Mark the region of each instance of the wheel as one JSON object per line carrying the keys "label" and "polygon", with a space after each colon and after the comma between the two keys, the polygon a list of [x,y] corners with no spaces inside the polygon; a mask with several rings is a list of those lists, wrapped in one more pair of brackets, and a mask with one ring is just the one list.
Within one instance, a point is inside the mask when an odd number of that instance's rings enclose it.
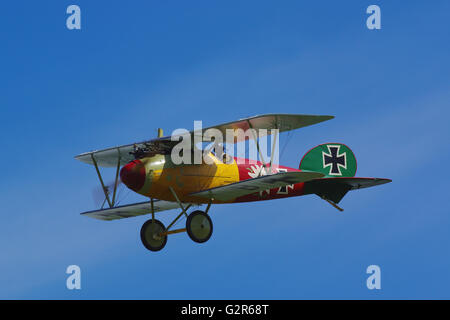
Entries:
{"label": "wheel", "polygon": [[159,234],[165,230],[165,226],[159,221],[155,219],[155,220],[150,219],[144,223],[142,227],[140,232],[141,240],[143,244],[148,250],[153,251],[158,251],[162,249],[166,245],[167,241],[167,235],[159,236]]}
{"label": "wheel", "polygon": [[213,226],[211,218],[205,213],[202,211],[198,210],[191,213],[188,217],[186,223],[186,229],[189,236],[194,242],[201,243],[206,242],[212,236]]}

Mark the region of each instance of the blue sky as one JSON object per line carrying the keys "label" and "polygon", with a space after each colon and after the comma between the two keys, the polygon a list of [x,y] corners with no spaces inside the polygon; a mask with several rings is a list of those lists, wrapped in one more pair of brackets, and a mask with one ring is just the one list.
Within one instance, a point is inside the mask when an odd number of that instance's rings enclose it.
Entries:
{"label": "blue sky", "polygon": [[[450,298],[449,245],[450,208],[448,198],[450,88],[449,1],[282,1],[134,1],[131,5],[121,1],[17,1],[3,4],[0,15],[0,108],[2,152],[0,247],[0,298],[9,299],[313,299],[383,299]],[[194,119],[212,125],[262,113],[332,114],[336,119],[294,132],[281,156],[281,164],[296,167],[304,153],[317,144],[332,141],[350,145],[358,160],[358,176],[393,178],[392,184],[349,193],[340,203],[345,210],[342,214],[315,196],[246,204],[212,206],[211,215],[214,222],[214,235],[204,246],[193,243],[184,233],[170,237],[164,250],[154,255],[140,244],[139,231],[147,216],[106,223],[80,216],[79,212],[95,209],[91,191],[98,183],[94,169],[72,158],[81,152],[153,138],[159,126],[168,133],[177,128],[192,128]],[[67,291],[65,268],[73,263],[82,267],[82,290]],[[71,31],[66,28],[66,7],[72,3],[81,6],[82,29]],[[373,31],[366,29],[366,9],[371,3],[380,5],[382,29]],[[381,290],[367,290],[365,269],[373,263],[381,267]],[[167,223],[177,212],[160,213],[159,219]],[[144,200],[130,194],[126,200]],[[281,144],[287,143],[287,134],[282,134]]]}

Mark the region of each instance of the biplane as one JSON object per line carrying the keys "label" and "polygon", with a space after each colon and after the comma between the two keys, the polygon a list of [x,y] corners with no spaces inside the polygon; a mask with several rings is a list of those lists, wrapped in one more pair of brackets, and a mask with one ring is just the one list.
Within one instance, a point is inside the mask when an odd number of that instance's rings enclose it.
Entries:
{"label": "biplane", "polygon": [[[179,141],[171,136],[163,136],[162,129],[158,129],[158,136],[151,140],[89,152],[75,156],[76,159],[94,166],[108,207],[82,213],[82,215],[102,220],[112,220],[151,214],[151,218],[143,224],[140,233],[142,243],[148,250],[158,251],[165,247],[169,235],[184,232],[195,242],[203,243],[209,240],[213,231],[213,224],[209,214],[211,206],[217,204],[262,201],[313,194],[323,199],[340,211],[344,210],[337,205],[349,191],[389,183],[391,179],[355,177],[357,166],[356,158],[350,148],[340,143],[327,143],[316,146],[306,153],[301,160],[298,169],[288,167],[273,163],[273,159],[263,159],[261,153],[259,160],[249,161],[212,150],[207,151],[208,163],[192,164],[175,164],[170,153]],[[331,115],[267,114],[247,118],[187,133],[192,136],[203,133],[212,128],[226,135],[226,130],[266,130],[267,135],[298,129],[332,119]],[[129,189],[149,199],[142,202],[124,205],[118,205],[116,200],[117,188],[121,182]],[[156,213],[177,208],[181,211],[167,227],[160,221],[154,218]],[[116,168],[113,188],[106,187],[100,171],[100,167]],[[235,135],[232,142],[237,143],[252,139],[260,151],[258,141],[261,136],[253,135]],[[185,228],[172,229],[183,216],[187,218]],[[206,205],[204,210],[195,209],[188,214],[188,209]],[[272,152],[278,139],[273,139]]]}

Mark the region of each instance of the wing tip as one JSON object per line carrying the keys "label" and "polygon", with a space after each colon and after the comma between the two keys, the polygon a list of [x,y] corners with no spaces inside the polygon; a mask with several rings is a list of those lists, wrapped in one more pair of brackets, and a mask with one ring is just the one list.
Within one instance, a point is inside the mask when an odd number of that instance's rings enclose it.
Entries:
{"label": "wing tip", "polygon": [[326,121],[331,120],[335,118],[335,116],[331,115],[325,115],[321,116],[318,116],[324,118],[323,122],[324,121]]}

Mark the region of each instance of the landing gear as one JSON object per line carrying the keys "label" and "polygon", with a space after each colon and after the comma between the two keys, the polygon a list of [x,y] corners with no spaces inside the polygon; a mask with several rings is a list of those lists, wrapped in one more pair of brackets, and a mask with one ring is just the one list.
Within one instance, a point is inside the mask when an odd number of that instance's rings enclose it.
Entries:
{"label": "landing gear", "polygon": [[213,229],[212,219],[203,211],[198,210],[191,213],[188,217],[186,223],[186,230],[190,238],[195,242],[199,243],[203,243],[207,241],[211,237]]}
{"label": "landing gear", "polygon": [[[150,199],[152,218],[146,222],[144,224],[141,229],[141,241],[146,248],[151,251],[160,251],[166,244],[168,235],[184,232],[187,232],[189,236],[194,242],[201,243],[208,241],[212,234],[213,228],[212,219],[207,215],[211,205],[211,201],[204,212],[199,210],[194,211],[188,217],[187,211],[191,206],[193,204],[188,204],[185,208],[183,203],[181,202],[173,189],[170,186],[169,188],[181,209],[181,213],[171,222],[167,228],[159,221],[155,219],[154,200]],[[186,228],[171,230],[171,227],[184,215],[187,217]]]}
{"label": "landing gear", "polygon": [[143,244],[148,250],[153,251],[158,251],[164,248],[167,242],[167,234],[162,234],[166,230],[164,224],[158,220],[154,219],[150,219],[143,225],[140,232],[141,240]]}

